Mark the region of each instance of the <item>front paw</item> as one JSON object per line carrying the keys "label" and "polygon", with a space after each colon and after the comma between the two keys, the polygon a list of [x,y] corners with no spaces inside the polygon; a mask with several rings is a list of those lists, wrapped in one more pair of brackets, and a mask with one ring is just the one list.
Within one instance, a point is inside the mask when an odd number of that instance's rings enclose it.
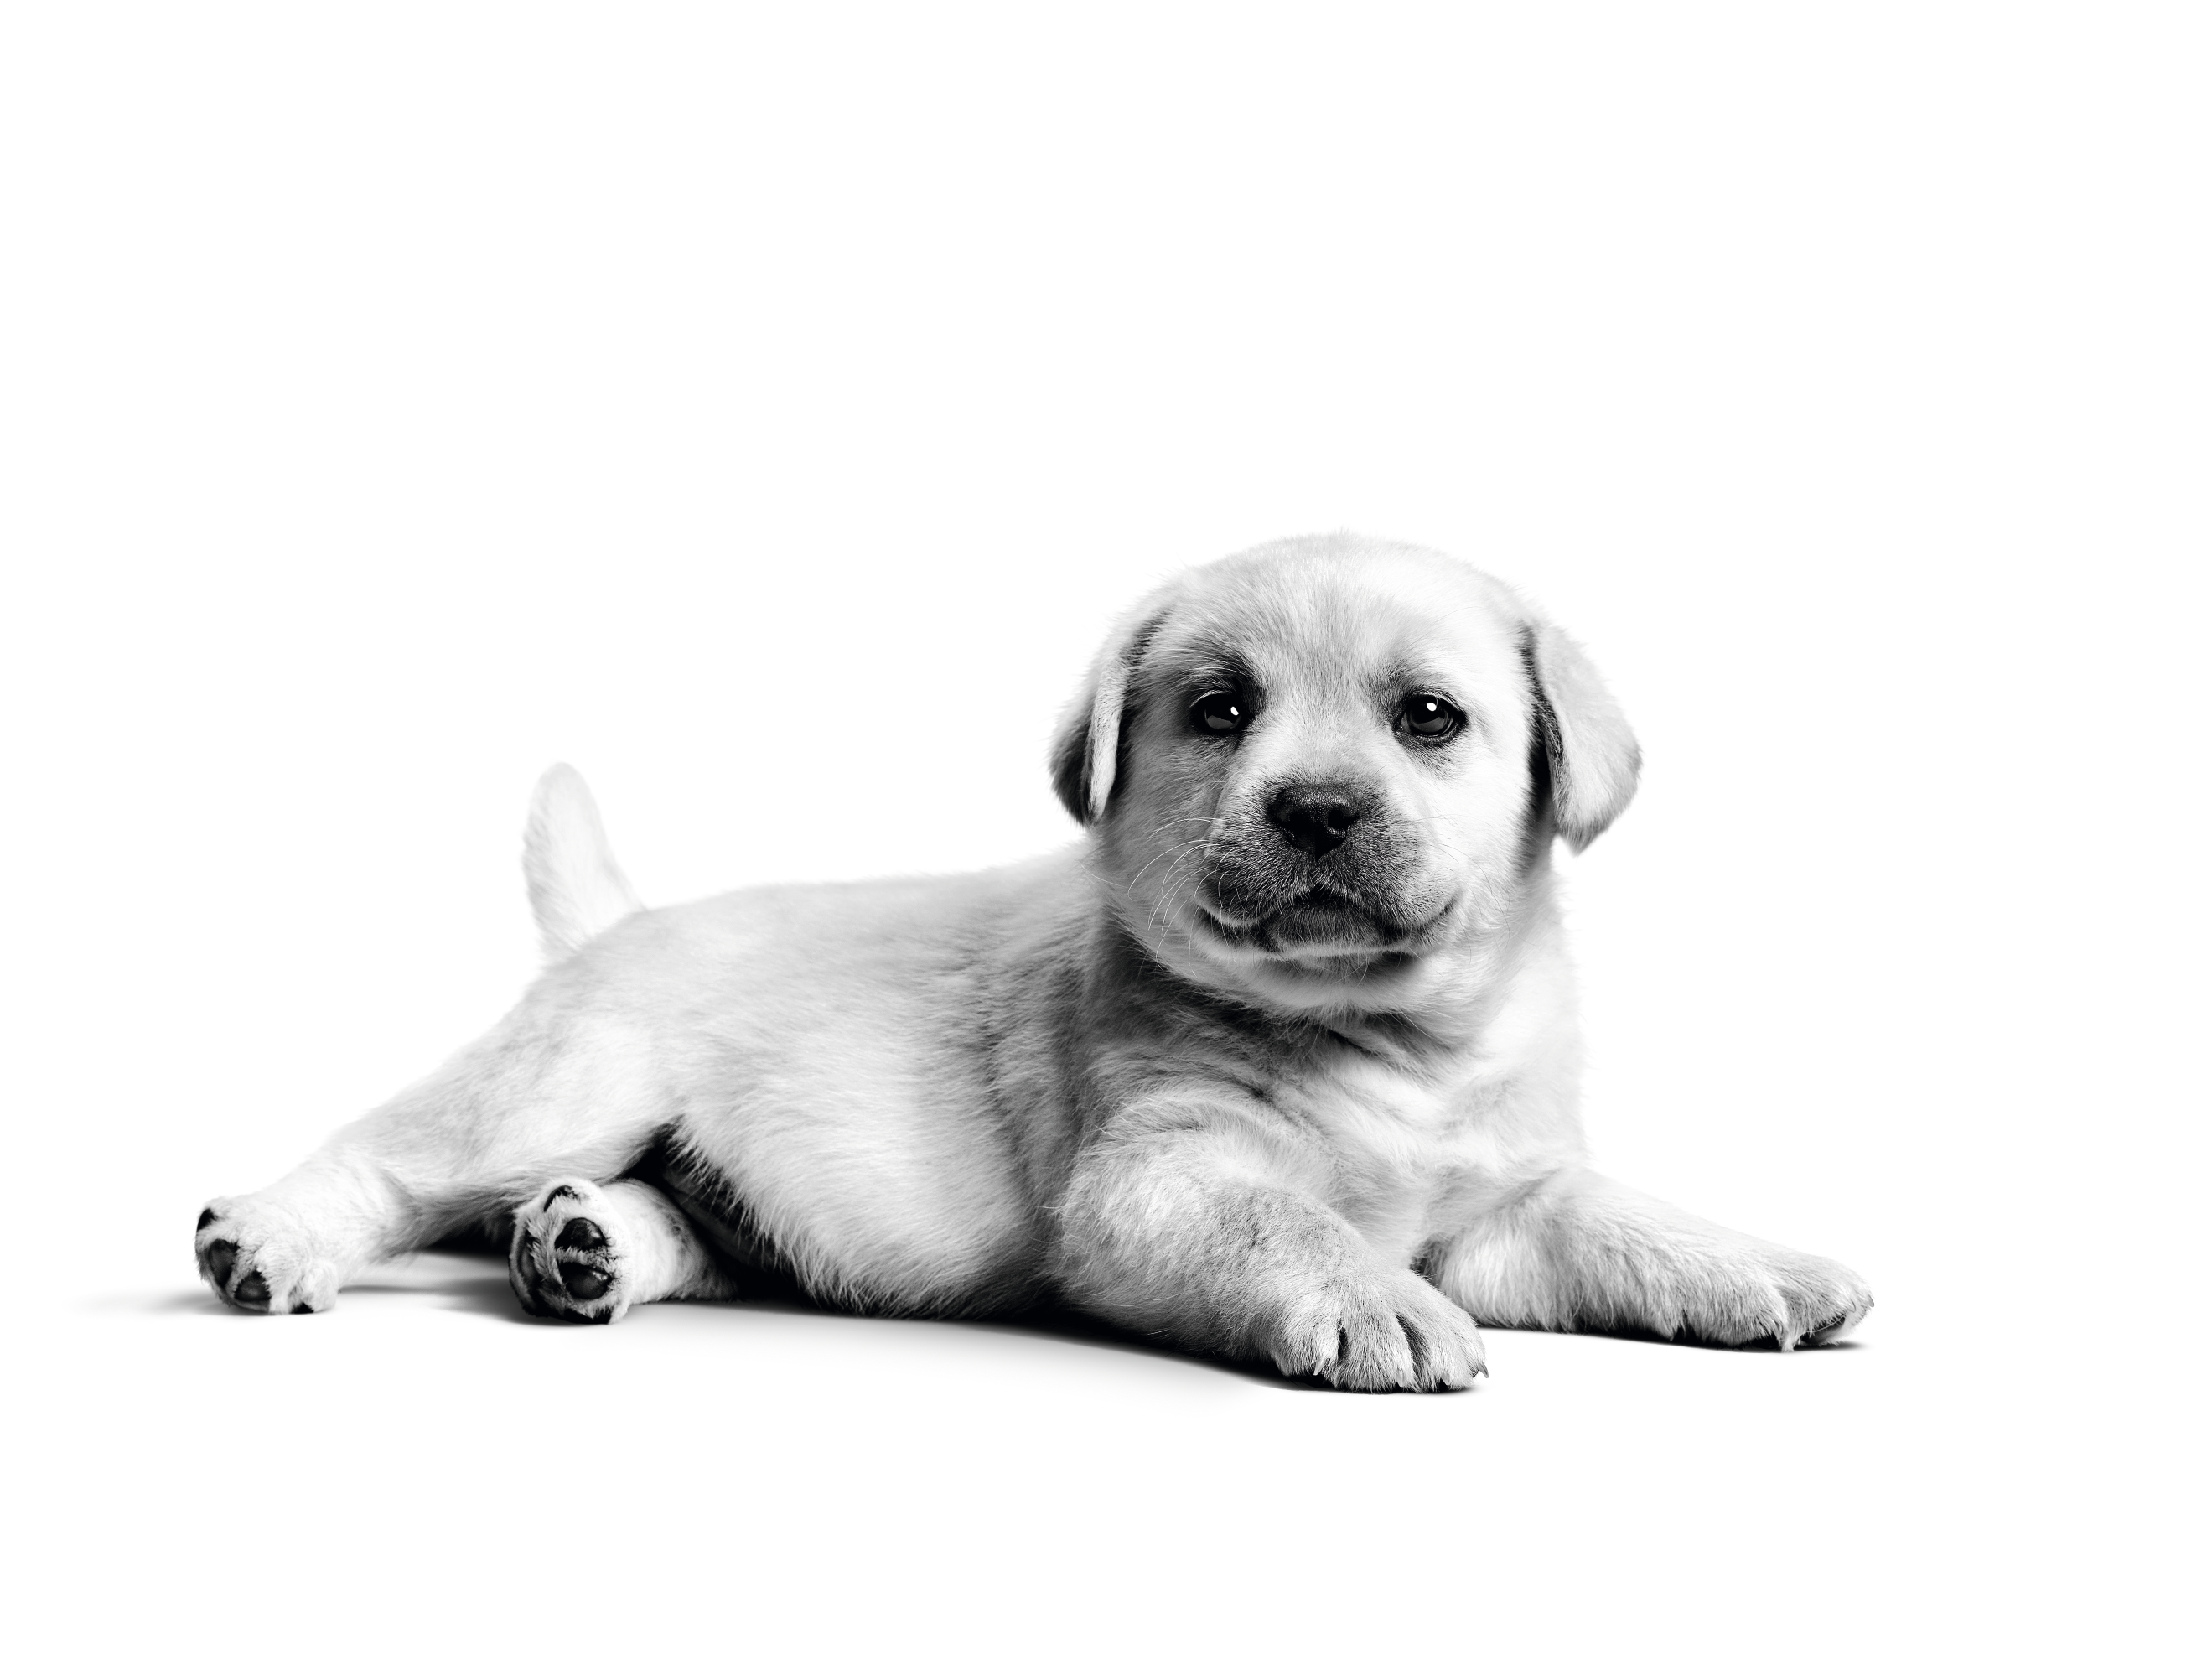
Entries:
{"label": "front paw", "polygon": [[1764,1246],[1711,1263],[1686,1286],[1677,1329],[1707,1341],[1737,1346],[1772,1339],[1783,1351],[1833,1344],[1848,1336],[1873,1308],[1873,1297],[1865,1282],[1850,1268],[1832,1261],[1777,1247]]}
{"label": "front paw", "polygon": [[1274,1363],[1286,1376],[1319,1376],[1338,1388],[1360,1391],[1461,1389],[1487,1372],[1483,1344],[1474,1318],[1411,1271],[1379,1269],[1334,1274],[1289,1297],[1267,1347]]}
{"label": "front paw", "polygon": [[1781,1290],[1787,1317],[1775,1332],[1779,1347],[1785,1351],[1800,1347],[1820,1347],[1841,1341],[1854,1331],[1875,1305],[1869,1286],[1851,1269],[1831,1260],[1790,1252],[1783,1262],[1768,1269]]}
{"label": "front paw", "polygon": [[268,1314],[320,1312],[331,1307],[343,1277],[339,1265],[311,1238],[288,1212],[250,1197],[216,1200],[201,1212],[196,1225],[195,1253],[201,1276],[228,1306],[249,1312]]}

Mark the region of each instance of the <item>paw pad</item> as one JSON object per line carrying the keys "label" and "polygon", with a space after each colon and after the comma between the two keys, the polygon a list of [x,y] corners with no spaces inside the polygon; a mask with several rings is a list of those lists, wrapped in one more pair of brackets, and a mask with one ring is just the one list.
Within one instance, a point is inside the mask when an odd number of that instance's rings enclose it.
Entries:
{"label": "paw pad", "polygon": [[602,1231],[586,1217],[580,1216],[569,1220],[564,1226],[555,1242],[557,1249],[581,1250],[601,1248],[606,1243]]}
{"label": "paw pad", "polygon": [[340,1269],[319,1251],[313,1240],[301,1234],[291,1216],[258,1206],[252,1197],[204,1207],[195,1222],[195,1255],[201,1274],[222,1301],[234,1309],[253,1314],[310,1313],[329,1305],[342,1276]]}
{"label": "paw pad", "polygon": [[561,1280],[570,1297],[580,1302],[592,1301],[603,1296],[611,1282],[607,1275],[581,1262],[562,1262],[559,1270]]}
{"label": "paw pad", "polygon": [[[550,1188],[540,1201],[516,1211],[509,1260],[510,1280],[520,1303],[528,1313],[582,1323],[609,1323],[624,1310],[622,1255],[608,1237],[605,1198],[595,1189],[565,1183]],[[582,1212],[596,1209],[599,1220]]]}

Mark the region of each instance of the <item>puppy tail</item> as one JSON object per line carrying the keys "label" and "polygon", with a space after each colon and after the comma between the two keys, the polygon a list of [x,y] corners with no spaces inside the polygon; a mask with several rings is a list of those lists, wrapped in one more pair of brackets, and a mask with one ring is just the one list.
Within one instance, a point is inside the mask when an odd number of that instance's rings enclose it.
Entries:
{"label": "puppy tail", "polygon": [[642,907],[611,854],[592,795],[577,770],[562,763],[550,769],[537,785],[526,834],[524,862],[530,902],[540,932],[544,958],[550,964],[567,958],[593,937]]}

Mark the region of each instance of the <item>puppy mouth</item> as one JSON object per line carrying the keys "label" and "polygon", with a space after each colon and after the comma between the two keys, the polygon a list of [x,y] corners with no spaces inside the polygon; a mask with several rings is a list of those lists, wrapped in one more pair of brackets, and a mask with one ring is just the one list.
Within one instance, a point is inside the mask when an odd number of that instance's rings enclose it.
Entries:
{"label": "puppy mouth", "polygon": [[1201,898],[1194,908],[1200,928],[1217,941],[1276,956],[1300,958],[1359,957],[1407,954],[1418,948],[1451,910],[1451,903],[1421,922],[1410,924],[1383,915],[1352,897],[1327,886],[1317,886],[1261,915],[1246,919],[1226,915]]}

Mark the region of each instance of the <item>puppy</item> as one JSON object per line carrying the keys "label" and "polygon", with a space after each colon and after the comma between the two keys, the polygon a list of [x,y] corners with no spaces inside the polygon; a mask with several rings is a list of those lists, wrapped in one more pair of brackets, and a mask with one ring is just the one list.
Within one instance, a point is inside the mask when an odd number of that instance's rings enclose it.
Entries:
{"label": "puppy", "polygon": [[1708,1224],[1592,1173],[1578,1126],[1577,1015],[1550,864],[1555,838],[1580,851],[1628,805],[1640,757],[1622,714],[1575,644],[1502,585],[1433,552],[1340,536],[1278,543],[1191,572],[1147,598],[1114,629],[1058,733],[1051,775],[1085,841],[1033,862],[975,875],[754,891],[645,911],[611,858],[582,781],[557,767],[539,787],[526,861],[550,966],[493,1031],[258,1194],[212,1202],[197,1224],[200,1271],[227,1304],[260,1313],[321,1311],[363,1268],[475,1223],[507,1228],[514,1289],[532,1314],[606,1323],[642,1302],[737,1295],[753,1270],[781,1271],[825,1304],[902,1314],[981,1315],[1053,1297],[1162,1341],[1365,1390],[1462,1389],[1486,1371],[1479,1325],[1644,1331],[1789,1347],[1842,1338],[1872,1306],[1866,1286],[1846,1268]]}

